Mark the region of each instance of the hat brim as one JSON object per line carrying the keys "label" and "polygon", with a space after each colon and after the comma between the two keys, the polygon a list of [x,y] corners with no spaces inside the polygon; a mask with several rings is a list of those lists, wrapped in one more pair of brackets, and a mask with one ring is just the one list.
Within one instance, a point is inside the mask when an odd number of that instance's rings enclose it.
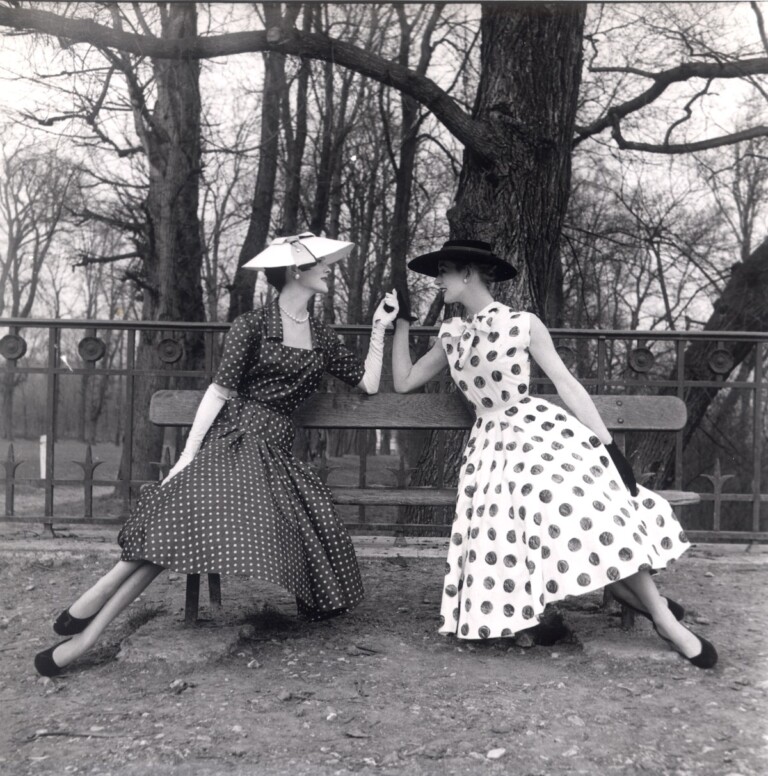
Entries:
{"label": "hat brim", "polygon": [[352,251],[355,243],[316,236],[310,233],[304,233],[296,237],[275,239],[262,251],[243,265],[246,269],[263,269],[281,267],[287,267],[308,268],[318,263],[329,265],[346,258]]}
{"label": "hat brim", "polygon": [[499,257],[486,251],[462,247],[457,249],[449,247],[421,255],[408,262],[408,269],[432,277],[437,277],[440,261],[450,261],[462,265],[474,263],[481,264],[488,266],[493,270],[495,282],[501,282],[513,279],[517,274],[517,270],[510,264]]}
{"label": "hat brim", "polygon": [[325,265],[332,264],[348,257],[356,245],[352,242],[333,239],[311,235],[306,237],[301,236],[301,241],[319,262]]}

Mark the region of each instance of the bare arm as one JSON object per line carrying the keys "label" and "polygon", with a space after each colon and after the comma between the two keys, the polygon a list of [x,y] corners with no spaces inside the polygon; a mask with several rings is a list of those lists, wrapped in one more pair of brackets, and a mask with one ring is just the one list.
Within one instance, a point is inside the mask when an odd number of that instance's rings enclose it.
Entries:
{"label": "bare arm", "polygon": [[596,434],[603,444],[610,444],[612,438],[588,392],[569,371],[556,351],[550,333],[537,316],[531,314],[530,325],[530,338],[529,351],[538,364],[551,380],[560,396],[576,417]]}
{"label": "bare arm", "polygon": [[440,342],[436,342],[430,350],[413,365],[411,359],[408,344],[409,323],[402,319],[397,319],[395,326],[395,331],[393,339],[393,376],[394,388],[397,393],[406,393],[412,391],[421,386],[440,373],[448,364],[447,358]]}

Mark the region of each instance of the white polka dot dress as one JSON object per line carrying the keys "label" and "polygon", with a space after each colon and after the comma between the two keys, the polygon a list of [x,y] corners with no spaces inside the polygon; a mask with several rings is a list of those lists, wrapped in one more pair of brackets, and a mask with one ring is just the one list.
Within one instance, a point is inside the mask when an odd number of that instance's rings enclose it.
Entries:
{"label": "white polka dot dress", "polygon": [[320,322],[310,317],[313,346],[311,350],[282,345],[282,324],[276,302],[265,309],[240,316],[230,328],[215,383],[237,391],[238,397],[228,401],[215,421],[193,461],[165,485],[148,487],[118,536],[123,560],[147,560],[181,573],[212,572],[249,575],[281,585],[295,595],[301,614],[314,619],[347,610],[363,600],[363,587],[351,539],[333,505],[331,492],[308,466],[297,460],[290,452],[296,429],[289,415],[317,389],[324,370],[352,385],[358,385],[365,371],[358,357],[344,346],[335,334]]}
{"label": "white polka dot dress", "polygon": [[448,357],[452,377],[477,414],[460,470],[456,513],[452,527],[441,606],[440,631],[466,639],[506,637],[536,624],[547,603],[599,588],[644,569],[661,569],[688,549],[688,541],[668,502],[641,486],[639,497],[632,498],[599,438],[573,416],[541,398],[529,396],[530,315],[494,302],[482,310],[469,324],[456,317],[443,323],[438,337]]}

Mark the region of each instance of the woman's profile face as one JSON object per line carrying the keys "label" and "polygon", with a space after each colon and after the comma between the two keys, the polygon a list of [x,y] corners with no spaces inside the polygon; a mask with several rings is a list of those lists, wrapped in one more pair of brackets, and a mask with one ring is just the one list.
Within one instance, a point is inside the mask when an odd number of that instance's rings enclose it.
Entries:
{"label": "woman's profile face", "polygon": [[327,294],[329,290],[327,283],[327,276],[331,270],[331,267],[319,262],[309,269],[299,272],[299,277],[295,282],[308,289],[314,293]]}
{"label": "woman's profile face", "polygon": [[438,264],[438,274],[435,279],[435,283],[443,296],[443,300],[445,304],[455,303],[463,291],[466,287],[464,280],[466,273],[465,268],[450,261],[440,261]]}

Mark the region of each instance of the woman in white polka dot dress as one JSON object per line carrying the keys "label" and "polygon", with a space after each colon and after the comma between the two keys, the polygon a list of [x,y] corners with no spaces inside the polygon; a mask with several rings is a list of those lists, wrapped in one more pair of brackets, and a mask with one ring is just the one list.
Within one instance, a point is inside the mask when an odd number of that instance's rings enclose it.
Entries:
{"label": "woman in white polka dot dress", "polygon": [[[659,594],[649,571],[663,568],[684,553],[689,544],[669,503],[636,483],[630,465],[614,444],[588,393],[564,366],[543,323],[533,314],[515,311],[493,300],[487,284],[512,279],[517,272],[480,241],[456,240],[409,262],[410,269],[434,277],[446,303],[461,303],[469,317],[444,320],[434,347],[414,365],[408,353],[408,321],[397,320],[393,350],[394,383],[396,392],[414,391],[446,367],[477,416],[463,457],[443,591],[440,632],[466,639],[505,637],[535,625],[548,603],[610,585],[615,596],[652,621],[659,635],[696,666],[709,669],[718,661],[714,646],[682,625],[683,607]],[[530,355],[535,358],[573,414],[529,393]]]}
{"label": "woman in white polka dot dress", "polygon": [[[266,308],[239,316],[228,333],[219,369],[197,411],[184,451],[164,482],[147,490],[120,532],[121,560],[54,622],[54,631],[71,638],[35,656],[35,666],[42,675],[54,675],[92,646],[109,622],[165,568],[184,573],[239,573],[276,583],[295,594],[300,612],[313,620],[352,609],[363,598],[363,588],[352,542],[332,503],[331,492],[310,468],[291,455],[295,429],[290,414],[317,389],[324,371],[370,394],[378,390],[382,362],[384,330],[398,312],[394,294],[387,294],[375,313],[369,353],[364,365],[325,324],[306,313],[311,296],[326,293],[329,264],[349,254],[353,244],[305,235],[300,238],[280,238],[249,264],[265,269],[269,281],[280,291],[278,299]],[[324,258],[315,261],[319,248]]]}

